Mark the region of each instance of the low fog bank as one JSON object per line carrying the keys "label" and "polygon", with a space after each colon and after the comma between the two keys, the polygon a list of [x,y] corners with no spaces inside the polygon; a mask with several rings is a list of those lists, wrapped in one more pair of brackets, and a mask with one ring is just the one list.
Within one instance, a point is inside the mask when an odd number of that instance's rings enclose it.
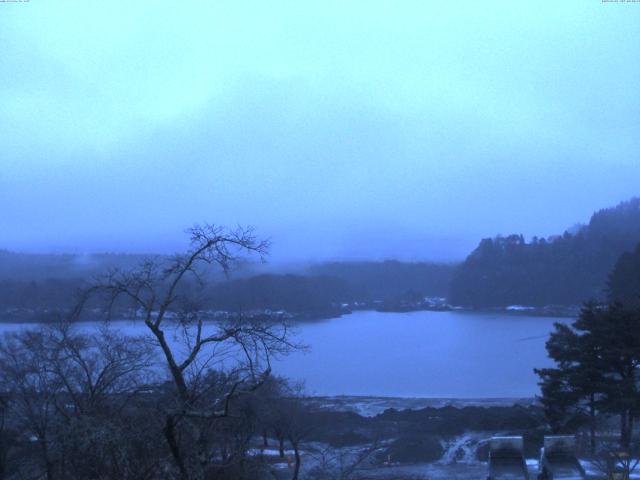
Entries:
{"label": "low fog bank", "polygon": [[[587,223],[577,224],[558,235],[527,240],[519,234],[482,239],[463,262],[453,263],[391,260],[379,261],[366,260],[262,263],[254,259],[238,261],[228,277],[215,267],[202,274],[210,285],[203,291],[202,308],[228,312],[281,312],[302,318],[328,318],[355,310],[404,311],[462,307],[470,309],[513,309],[527,311],[537,309],[544,314],[557,315],[559,311],[575,312],[578,305],[588,299],[605,299],[609,277],[630,261],[622,259],[640,244],[640,198],[634,198],[595,212]],[[0,310],[18,318],[45,319],[54,310],[69,308],[78,289],[88,280],[113,269],[128,270],[150,257],[161,263],[172,258],[168,255],[153,255],[108,253],[89,255],[67,254],[31,254],[0,251]]]}
{"label": "low fog bank", "polygon": [[[245,260],[237,264],[229,276],[214,267],[207,272],[209,283],[202,293],[200,309],[232,313],[281,312],[299,319],[322,318],[337,316],[355,309],[387,308],[392,309],[415,307],[429,297],[442,298],[446,296],[456,265],[421,262],[384,261],[380,262],[332,262],[271,264]],[[77,293],[93,279],[114,269],[127,270],[134,268],[143,260],[150,257],[161,263],[171,257],[162,255],[112,254],[80,255],[66,254],[27,254],[2,251],[0,255],[0,312],[4,321],[47,321],[72,308],[78,297]]]}

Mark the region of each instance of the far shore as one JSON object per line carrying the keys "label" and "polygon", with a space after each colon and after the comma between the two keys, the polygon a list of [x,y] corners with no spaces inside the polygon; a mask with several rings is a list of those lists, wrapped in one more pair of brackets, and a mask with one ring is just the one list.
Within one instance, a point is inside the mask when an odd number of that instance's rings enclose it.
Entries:
{"label": "far shore", "polygon": [[335,411],[352,412],[366,417],[378,415],[389,409],[401,410],[419,410],[429,407],[433,408],[452,407],[456,408],[473,407],[509,407],[517,405],[522,406],[538,405],[538,399],[534,397],[519,398],[515,397],[475,398],[418,397],[402,397],[354,395],[309,396],[308,402],[319,408]]}
{"label": "far shore", "polygon": [[[546,306],[540,307],[513,305],[508,306],[481,308],[473,308],[444,305],[437,306],[407,306],[400,308],[368,306],[351,308],[347,307],[319,312],[293,313],[282,311],[253,311],[244,313],[245,316],[254,317],[269,317],[275,320],[286,320],[292,323],[303,323],[328,320],[342,317],[357,311],[373,311],[383,313],[408,313],[424,311],[439,312],[454,312],[470,314],[483,314],[492,313],[501,315],[573,318],[579,316],[580,306]],[[0,313],[0,323],[31,324],[46,324],[58,322],[65,319],[65,313],[57,311],[22,309],[18,311],[7,311]],[[204,318],[208,321],[231,318],[239,313],[222,311],[220,312],[206,312]],[[82,323],[106,321],[104,317],[97,316],[80,318],[75,322]],[[141,320],[138,318],[126,318],[121,315],[108,320],[112,322]]]}

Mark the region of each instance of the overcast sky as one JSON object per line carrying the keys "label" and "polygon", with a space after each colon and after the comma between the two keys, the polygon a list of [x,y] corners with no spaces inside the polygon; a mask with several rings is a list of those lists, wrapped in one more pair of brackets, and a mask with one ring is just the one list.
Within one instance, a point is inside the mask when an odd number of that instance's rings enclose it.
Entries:
{"label": "overcast sky", "polygon": [[76,2],[33,0],[27,3],[0,3],[0,248],[24,251],[172,251],[182,247],[185,228],[197,222],[254,224],[260,234],[273,238],[273,260],[359,258],[462,259],[480,238],[499,234],[552,235],[588,218],[593,211],[640,194],[640,3],[604,3],[599,0],[427,2],[423,1],[220,2],[134,1]]}

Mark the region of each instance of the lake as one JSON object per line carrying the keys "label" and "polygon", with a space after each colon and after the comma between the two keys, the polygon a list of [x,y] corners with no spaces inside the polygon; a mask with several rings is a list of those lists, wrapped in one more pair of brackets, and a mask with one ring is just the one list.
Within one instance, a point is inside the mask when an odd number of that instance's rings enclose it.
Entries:
{"label": "lake", "polygon": [[300,339],[311,347],[309,352],[292,355],[274,367],[274,372],[295,378],[305,378],[309,391],[322,395],[374,395],[379,396],[461,398],[531,397],[539,392],[533,368],[552,365],[546,354],[545,344],[554,322],[569,322],[566,318],[535,317],[494,313],[442,312],[423,311],[404,313],[384,313],[372,311],[361,311],[339,318],[303,325],[299,329]]}
{"label": "lake", "polygon": [[[273,373],[305,381],[309,393],[319,395],[356,395],[408,397],[465,398],[515,398],[532,397],[539,392],[533,368],[552,365],[545,352],[544,344],[556,321],[569,322],[567,318],[534,317],[496,313],[442,312],[425,311],[404,313],[384,313],[372,311],[359,311],[343,317],[301,324],[296,327],[297,340],[309,346],[308,352],[297,352],[273,363]],[[145,332],[143,324],[128,322],[114,322],[115,327],[131,334]],[[0,332],[25,327],[17,324],[0,324]]]}

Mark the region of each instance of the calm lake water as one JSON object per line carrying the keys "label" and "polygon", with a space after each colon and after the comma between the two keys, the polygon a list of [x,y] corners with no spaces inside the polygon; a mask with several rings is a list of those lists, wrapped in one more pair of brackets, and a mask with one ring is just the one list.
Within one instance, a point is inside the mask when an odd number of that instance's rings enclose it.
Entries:
{"label": "calm lake water", "polygon": [[[298,352],[273,363],[274,373],[305,381],[309,393],[320,395],[369,395],[374,396],[460,398],[532,397],[538,393],[537,380],[532,368],[551,365],[546,355],[544,344],[556,321],[568,323],[569,319],[534,317],[493,313],[443,312],[383,313],[370,311],[361,311],[339,318],[297,325],[297,340],[309,346],[308,352]],[[140,334],[145,332],[143,325],[129,322],[113,322],[115,327],[127,333]],[[25,327],[14,324],[0,324],[0,333]],[[89,323],[81,328],[96,328]]]}
{"label": "calm lake water", "polygon": [[274,367],[274,372],[295,378],[305,378],[308,390],[323,395],[377,395],[382,396],[467,398],[490,397],[528,397],[536,395],[539,391],[533,368],[551,365],[545,351],[545,343],[555,321],[568,322],[568,319],[533,317],[492,313],[433,312],[387,313],[363,311],[339,318],[301,326],[299,332],[301,340],[311,347],[309,353],[292,355]]}

